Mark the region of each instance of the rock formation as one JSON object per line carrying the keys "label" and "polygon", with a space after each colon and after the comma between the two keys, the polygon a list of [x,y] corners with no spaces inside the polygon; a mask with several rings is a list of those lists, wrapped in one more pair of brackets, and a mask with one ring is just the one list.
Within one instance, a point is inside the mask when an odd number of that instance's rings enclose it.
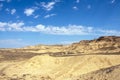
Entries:
{"label": "rock formation", "polygon": [[102,37],[97,38],[99,39],[89,40],[85,40],[78,42],[80,43],[75,43],[71,44],[68,48],[68,51],[73,53],[80,54],[113,54],[114,53],[115,54],[120,53],[120,37],[112,36],[104,36]]}

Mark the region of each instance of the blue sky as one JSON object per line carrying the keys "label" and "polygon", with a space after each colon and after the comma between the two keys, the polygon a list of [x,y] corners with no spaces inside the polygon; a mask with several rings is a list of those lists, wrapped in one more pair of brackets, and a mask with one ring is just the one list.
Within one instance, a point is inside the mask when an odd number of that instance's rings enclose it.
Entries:
{"label": "blue sky", "polygon": [[0,0],[0,48],[6,48],[21,47],[29,45],[44,44],[68,44],[74,42],[78,42],[78,41],[87,39],[87,40],[96,38],[100,36],[106,36],[111,35],[120,36],[120,0]]}

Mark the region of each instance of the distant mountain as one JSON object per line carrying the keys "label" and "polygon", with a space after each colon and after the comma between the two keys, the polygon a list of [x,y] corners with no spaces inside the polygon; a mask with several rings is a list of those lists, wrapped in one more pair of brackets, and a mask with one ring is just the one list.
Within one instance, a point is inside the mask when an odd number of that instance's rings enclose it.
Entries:
{"label": "distant mountain", "polygon": [[51,54],[49,55],[55,56],[74,55],[89,54],[120,54],[120,37],[118,36],[103,36],[101,37],[97,38],[99,39],[89,40],[83,40],[79,42],[71,44],[72,45],[42,45],[28,46],[23,48],[19,48],[19,50],[15,49],[11,49],[9,50],[8,48],[9,52],[13,51],[11,52],[23,52],[36,53]]}

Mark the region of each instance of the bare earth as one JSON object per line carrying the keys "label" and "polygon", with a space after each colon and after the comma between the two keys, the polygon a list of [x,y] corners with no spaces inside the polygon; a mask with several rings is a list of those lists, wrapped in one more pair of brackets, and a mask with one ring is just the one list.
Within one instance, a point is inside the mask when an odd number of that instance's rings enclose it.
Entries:
{"label": "bare earth", "polygon": [[50,45],[44,45],[30,46],[22,48],[16,49],[0,49],[0,80],[120,80],[120,75],[119,77],[120,71],[120,37],[112,36],[108,36],[106,37],[101,37],[97,39],[88,41],[80,41],[79,43],[75,43],[73,44],[64,46],[60,45],[54,45],[48,46]]}

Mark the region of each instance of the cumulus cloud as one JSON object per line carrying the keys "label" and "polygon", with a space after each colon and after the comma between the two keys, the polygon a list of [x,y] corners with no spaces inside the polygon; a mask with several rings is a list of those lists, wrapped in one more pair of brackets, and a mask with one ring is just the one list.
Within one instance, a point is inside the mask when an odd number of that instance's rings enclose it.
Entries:
{"label": "cumulus cloud", "polygon": [[21,17],[20,16],[16,16],[17,19]]}
{"label": "cumulus cloud", "polygon": [[12,15],[16,13],[16,9],[12,9],[6,8],[5,10],[7,13]]}
{"label": "cumulus cloud", "polygon": [[93,27],[88,27],[80,25],[75,25],[61,26],[47,26],[40,24],[39,24],[35,26],[25,26],[23,22],[11,23],[7,22],[9,23],[4,22],[0,22],[0,31],[19,31],[24,32],[22,31],[27,32],[39,32],[47,34],[62,35],[119,35],[120,37],[120,31],[115,30],[111,30],[97,29]]}
{"label": "cumulus cloud", "polygon": [[21,25],[22,26],[25,24],[22,22],[13,23],[7,22],[9,23],[4,22],[0,22],[0,31],[22,31]]}
{"label": "cumulus cloud", "polygon": [[114,2],[115,4],[115,0],[111,0],[112,5]]}
{"label": "cumulus cloud", "polygon": [[8,24],[4,22],[0,22],[0,27],[3,27],[7,25]]}
{"label": "cumulus cloud", "polygon": [[5,26],[7,26],[7,23],[3,22],[0,22],[0,31],[5,31]]}
{"label": "cumulus cloud", "polygon": [[0,0],[1,2],[6,1],[8,3],[12,1],[13,0]]}
{"label": "cumulus cloud", "polygon": [[76,3],[79,3],[80,1],[81,0],[76,0]]}
{"label": "cumulus cloud", "polygon": [[21,25],[22,26],[25,24],[23,22],[19,22],[17,23],[9,23],[7,24],[9,28],[7,29],[9,30],[18,31],[22,31]]}
{"label": "cumulus cloud", "polygon": [[31,8],[28,8],[24,10],[24,14],[26,14],[26,16],[30,16],[33,15],[34,11],[35,13],[35,9]]}
{"label": "cumulus cloud", "polygon": [[73,8],[74,10],[78,10],[78,7],[74,6]]}
{"label": "cumulus cloud", "polygon": [[53,9],[55,4],[56,4],[56,1],[51,1],[53,2],[47,2],[49,3],[42,2],[41,5],[43,8],[44,9],[48,11],[52,10]]}
{"label": "cumulus cloud", "polygon": [[56,15],[57,14],[49,14],[45,16],[44,17],[44,18],[48,18]]}
{"label": "cumulus cloud", "polygon": [[0,11],[2,9],[3,5],[4,4],[0,4]]}
{"label": "cumulus cloud", "polygon": [[1,2],[6,0],[0,0]]}
{"label": "cumulus cloud", "polygon": [[37,18],[41,15],[37,15],[35,16],[33,17],[36,18]]}
{"label": "cumulus cloud", "polygon": [[88,5],[87,8],[90,9],[91,9],[91,5]]}
{"label": "cumulus cloud", "polygon": [[16,13],[16,9],[12,9],[11,12],[12,15]]}
{"label": "cumulus cloud", "polygon": [[98,32],[104,33],[104,35],[110,34],[111,35],[119,35],[120,37],[120,31],[112,30],[98,30]]}
{"label": "cumulus cloud", "polygon": [[7,0],[8,3],[12,1],[13,0]]}
{"label": "cumulus cloud", "polygon": [[6,8],[5,11],[9,12],[11,10],[8,8]]}

